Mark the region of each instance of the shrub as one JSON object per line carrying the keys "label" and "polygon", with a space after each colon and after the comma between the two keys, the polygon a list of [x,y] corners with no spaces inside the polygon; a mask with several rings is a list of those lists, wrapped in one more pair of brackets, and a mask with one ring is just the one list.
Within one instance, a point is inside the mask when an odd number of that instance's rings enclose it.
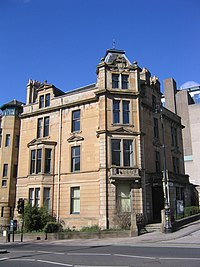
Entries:
{"label": "shrub", "polygon": [[99,226],[97,225],[93,225],[93,226],[80,228],[82,229],[79,231],[84,232],[97,232],[101,230]]}
{"label": "shrub", "polygon": [[32,207],[29,203],[25,206],[24,213],[24,226],[26,231],[30,232],[35,231],[39,231],[43,230],[44,226],[50,221],[55,221],[55,218],[49,214],[47,209],[44,207],[40,208],[35,206]]}
{"label": "shrub", "polygon": [[198,206],[191,206],[189,207],[185,207],[184,210],[184,217],[187,217],[193,215],[198,214],[200,211]]}
{"label": "shrub", "polygon": [[44,228],[44,232],[47,233],[54,233],[61,232],[63,228],[61,224],[62,223],[57,222],[53,222],[51,221],[47,223]]}

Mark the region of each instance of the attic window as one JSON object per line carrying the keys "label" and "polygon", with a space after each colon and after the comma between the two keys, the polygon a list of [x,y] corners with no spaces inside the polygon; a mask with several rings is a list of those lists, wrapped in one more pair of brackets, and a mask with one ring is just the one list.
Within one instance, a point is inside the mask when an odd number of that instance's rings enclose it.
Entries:
{"label": "attic window", "polygon": [[50,93],[49,93],[45,95],[41,95],[39,99],[39,108],[42,108],[50,106]]}
{"label": "attic window", "polygon": [[112,88],[115,89],[128,89],[129,87],[129,75],[125,74],[112,74]]}

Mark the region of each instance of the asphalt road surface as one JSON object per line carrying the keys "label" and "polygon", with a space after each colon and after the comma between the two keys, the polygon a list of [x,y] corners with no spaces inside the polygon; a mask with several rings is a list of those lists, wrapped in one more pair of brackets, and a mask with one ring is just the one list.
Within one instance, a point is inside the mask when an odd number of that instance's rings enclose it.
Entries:
{"label": "asphalt road surface", "polygon": [[0,254],[0,267],[31,267],[35,266],[40,267],[57,267],[61,266],[78,267],[90,267],[94,266],[103,267],[111,266],[130,267],[150,267],[154,266],[171,267],[200,267],[200,244],[190,244],[182,243],[178,244],[168,243],[147,243],[127,245],[94,245],[82,244],[70,245],[69,243],[59,242],[42,242],[40,243],[14,243],[1,245],[1,249],[6,249],[8,253]]}

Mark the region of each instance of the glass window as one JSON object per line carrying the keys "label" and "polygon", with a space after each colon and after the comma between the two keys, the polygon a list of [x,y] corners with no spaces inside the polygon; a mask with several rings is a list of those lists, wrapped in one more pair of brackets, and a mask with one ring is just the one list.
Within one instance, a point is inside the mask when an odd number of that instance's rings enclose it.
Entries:
{"label": "glass window", "polygon": [[3,177],[7,177],[8,175],[8,164],[4,164],[3,167]]}
{"label": "glass window", "polygon": [[120,123],[120,100],[113,100],[113,121],[114,125],[116,123]]}
{"label": "glass window", "polygon": [[160,172],[161,171],[160,166],[160,152],[159,151],[155,151],[155,158],[156,172]]}
{"label": "glass window", "polygon": [[15,147],[18,148],[19,148],[19,139],[20,141],[19,135],[16,135],[15,138]]}
{"label": "glass window", "polygon": [[14,164],[13,169],[13,177],[16,178],[17,176],[17,171],[18,167],[17,164]]}
{"label": "glass window", "polygon": [[50,105],[50,94],[51,93],[45,95],[45,107],[51,106]]}
{"label": "glass window", "polygon": [[121,166],[121,140],[117,139],[112,139],[111,142],[112,158],[112,165],[119,166]]}
{"label": "glass window", "polygon": [[38,207],[40,206],[40,188],[36,188],[35,191],[35,206]]}
{"label": "glass window", "polygon": [[37,151],[37,155],[36,168],[36,173],[41,173],[42,163],[42,149],[38,149]]}
{"label": "glass window", "polygon": [[133,144],[132,140],[123,140],[123,145],[124,161],[124,166],[133,166]]}
{"label": "glass window", "polygon": [[10,134],[6,134],[6,140],[5,145],[6,147],[10,146]]}
{"label": "glass window", "polygon": [[50,210],[50,188],[44,188],[43,199],[43,203],[45,207],[46,207],[49,212]]}
{"label": "glass window", "polygon": [[155,138],[159,138],[159,134],[158,125],[158,119],[156,118],[154,118],[154,136]]}
{"label": "glass window", "polygon": [[29,188],[29,202],[32,208],[34,205],[34,189],[33,188]]}
{"label": "glass window", "polygon": [[49,136],[49,117],[45,117],[44,120],[44,137]]}
{"label": "glass window", "polygon": [[51,157],[52,149],[45,149],[45,173],[51,173]]}
{"label": "glass window", "polygon": [[2,135],[0,133],[0,146],[1,148],[2,140]]}
{"label": "glass window", "polygon": [[1,217],[4,217],[4,207],[1,207]]}
{"label": "glass window", "polygon": [[114,88],[119,88],[119,74],[112,74],[112,88],[113,88],[116,89]]}
{"label": "glass window", "polygon": [[71,213],[80,213],[80,187],[72,187],[71,190]]}
{"label": "glass window", "polygon": [[43,136],[42,129],[43,122],[43,118],[39,118],[38,121],[37,135],[38,139],[39,138]]}
{"label": "glass window", "polygon": [[153,111],[156,111],[157,105],[157,100],[155,95],[152,95],[152,105]]}
{"label": "glass window", "polygon": [[131,192],[130,185],[128,184],[118,184],[117,187],[117,207],[119,212],[131,212]]}
{"label": "glass window", "polygon": [[73,111],[72,114],[72,132],[80,131],[80,110],[75,110],[77,111]]}
{"label": "glass window", "polygon": [[80,146],[74,146],[76,147],[72,147],[71,154],[72,154],[71,163],[72,161],[71,170],[72,172],[79,171],[80,171]]}
{"label": "glass window", "polygon": [[2,182],[2,187],[7,187],[7,180],[3,179]]}
{"label": "glass window", "polygon": [[122,74],[121,76],[122,84],[122,89],[128,89],[128,82],[129,76],[127,75]]}
{"label": "glass window", "polygon": [[30,170],[30,174],[31,174],[35,173],[35,169],[36,155],[36,150],[31,150],[31,159]]}
{"label": "glass window", "polygon": [[129,119],[130,109],[129,105],[130,107],[130,101],[126,101],[124,100],[122,101],[123,115],[123,124],[129,124]]}
{"label": "glass window", "polygon": [[44,106],[44,95],[41,95],[39,98],[39,108],[43,108]]}

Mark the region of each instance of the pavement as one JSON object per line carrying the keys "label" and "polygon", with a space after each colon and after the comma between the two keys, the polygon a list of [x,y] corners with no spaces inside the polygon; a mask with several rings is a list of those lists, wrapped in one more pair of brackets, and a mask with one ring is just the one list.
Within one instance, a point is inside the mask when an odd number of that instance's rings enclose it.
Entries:
{"label": "pavement", "polygon": [[[72,239],[54,240],[50,241],[46,240],[30,240],[22,243],[39,243],[60,244],[70,246],[74,246],[78,245],[89,246],[96,245],[94,246],[105,245],[118,245],[131,246],[135,245],[135,246],[139,245],[140,246],[157,244],[158,245],[165,245],[169,244],[186,246],[184,245],[195,246],[200,247],[200,220],[199,220],[186,225],[175,232],[169,233],[162,233],[161,231],[157,231],[144,234],[139,236],[133,237],[107,238],[97,239],[98,238],[92,239]],[[0,239],[0,245],[3,249],[2,245],[6,243],[1,239]],[[6,251],[0,248],[0,253],[4,253]],[[14,244],[11,242],[5,244],[9,245]],[[16,241],[15,243],[21,243]]]}

